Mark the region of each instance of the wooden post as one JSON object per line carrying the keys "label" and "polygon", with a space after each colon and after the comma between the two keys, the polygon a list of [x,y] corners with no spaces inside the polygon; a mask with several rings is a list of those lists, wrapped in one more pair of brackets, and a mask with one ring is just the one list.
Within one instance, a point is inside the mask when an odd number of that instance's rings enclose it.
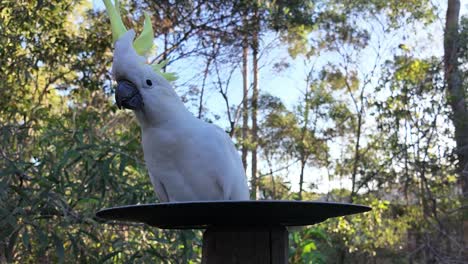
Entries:
{"label": "wooden post", "polygon": [[203,251],[202,264],[216,264],[220,263],[227,264],[288,264],[288,232],[286,228],[282,226],[276,226],[274,227],[210,227],[204,232],[203,239]]}

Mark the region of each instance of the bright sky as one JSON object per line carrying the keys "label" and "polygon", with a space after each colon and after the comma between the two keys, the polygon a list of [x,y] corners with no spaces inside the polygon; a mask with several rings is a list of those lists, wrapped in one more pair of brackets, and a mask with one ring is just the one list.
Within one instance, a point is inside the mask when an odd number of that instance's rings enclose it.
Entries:
{"label": "bright sky", "polygon": [[[387,34],[377,31],[373,34],[369,46],[359,54],[359,70],[367,73],[375,63],[376,54],[380,52],[381,56],[379,64],[399,52],[398,45],[403,43],[410,47],[416,56],[427,57],[434,55],[442,56],[443,52],[443,29],[446,6],[446,0],[435,0],[433,4],[439,8],[439,19],[423,31],[421,25],[414,28],[407,27],[391,34]],[[265,53],[260,62],[263,67],[259,74],[260,79],[259,83],[261,92],[267,92],[282,99],[289,109],[296,105],[305,87],[305,78],[311,64],[301,57],[292,60],[289,56],[285,46],[278,46]],[[305,177],[306,182],[304,186],[314,182],[318,187],[317,191],[325,193],[333,188],[342,187],[350,188],[350,181],[342,179],[329,180],[326,171],[312,168],[308,168]],[[186,60],[181,60],[171,66],[170,70],[178,73],[180,77],[178,83],[182,83],[200,74],[200,70],[203,69],[203,61],[196,58]],[[206,99],[206,106],[210,112],[222,116],[217,124],[223,127],[227,127],[226,108],[221,95],[213,89],[208,88]],[[242,81],[240,70],[237,70],[231,81],[229,97],[232,104],[240,104],[242,97]],[[299,172],[298,167],[294,167],[289,170],[289,177],[294,191],[298,191]],[[337,54],[328,54],[312,59],[316,64],[316,68],[330,60],[337,60]],[[274,63],[285,59],[292,65],[286,70],[280,73],[275,72],[272,67]],[[275,37],[270,34],[263,38],[262,45],[266,47]],[[94,8],[100,10],[104,8],[101,0],[91,0]],[[333,155],[340,155],[340,146],[336,144],[331,147]],[[468,3],[462,1],[461,14],[467,14]],[[376,24],[367,24],[369,28]],[[285,166],[280,163],[277,167]],[[195,85],[201,85],[198,81]],[[182,91],[183,87],[177,90]],[[266,168],[265,164],[260,165]],[[195,108],[190,108],[195,112]]]}

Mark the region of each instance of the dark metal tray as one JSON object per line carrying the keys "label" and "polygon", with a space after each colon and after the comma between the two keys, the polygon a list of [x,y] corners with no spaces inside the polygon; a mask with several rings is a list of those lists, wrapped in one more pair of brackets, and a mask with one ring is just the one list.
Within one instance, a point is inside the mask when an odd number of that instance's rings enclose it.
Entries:
{"label": "dark metal tray", "polygon": [[260,201],[217,201],[183,202],[161,203],[137,205],[132,205],[109,208],[97,212],[96,216],[103,219],[133,222],[142,222],[152,226],[167,229],[200,229],[215,226],[243,227],[250,226],[300,226],[311,225],[322,222],[329,218],[360,213],[372,210],[367,206],[345,203],[302,201],[262,200]]}

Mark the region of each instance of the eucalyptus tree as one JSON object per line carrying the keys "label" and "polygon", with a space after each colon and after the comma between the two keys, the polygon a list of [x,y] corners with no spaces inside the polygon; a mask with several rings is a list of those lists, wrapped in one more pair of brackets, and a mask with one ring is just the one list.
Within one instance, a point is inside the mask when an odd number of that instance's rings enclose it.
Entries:
{"label": "eucalyptus tree", "polygon": [[444,48],[444,62],[445,78],[447,89],[447,102],[451,108],[451,119],[455,128],[454,134],[456,143],[456,148],[455,152],[458,160],[458,171],[462,194],[461,200],[462,216],[462,229],[465,247],[468,243],[468,210],[466,209],[468,205],[468,115],[466,89],[464,86],[463,77],[460,65],[460,58],[463,57],[463,51],[466,50],[466,41],[460,35],[460,24],[459,20],[460,12],[460,0],[449,0],[447,3],[447,9],[445,21]]}

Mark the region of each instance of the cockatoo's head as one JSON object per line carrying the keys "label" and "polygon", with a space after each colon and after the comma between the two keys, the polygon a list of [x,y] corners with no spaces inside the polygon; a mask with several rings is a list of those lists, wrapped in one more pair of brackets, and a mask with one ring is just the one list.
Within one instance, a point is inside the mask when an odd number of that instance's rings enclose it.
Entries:
{"label": "cockatoo's head", "polygon": [[117,85],[115,93],[117,106],[138,111],[143,111],[146,102],[158,102],[157,98],[165,95],[174,96],[175,94],[169,82],[176,79],[175,75],[171,73],[163,73],[161,70],[167,62],[156,64],[148,64],[146,56],[150,53],[153,47],[153,31],[150,19],[147,13],[145,13],[145,23],[142,32],[139,37],[135,39],[135,33],[133,29],[127,31],[121,19],[120,14],[118,0],[115,0],[115,6],[108,0],[103,0],[110,18],[115,47],[113,60],[112,73]]}

